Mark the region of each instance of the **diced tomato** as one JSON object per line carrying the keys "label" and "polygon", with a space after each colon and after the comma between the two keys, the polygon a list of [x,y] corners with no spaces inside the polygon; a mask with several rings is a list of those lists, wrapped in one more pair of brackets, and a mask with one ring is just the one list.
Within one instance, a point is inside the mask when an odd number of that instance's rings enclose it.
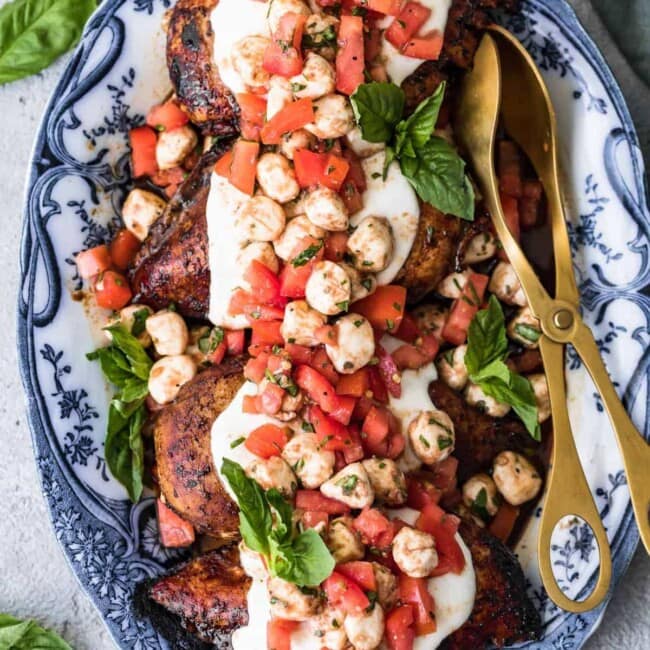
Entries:
{"label": "diced tomato", "polygon": [[342,189],[339,193],[344,203],[347,210],[350,215],[354,214],[363,208],[363,198],[357,187],[350,181],[346,180],[343,185]]}
{"label": "diced tomato", "polygon": [[385,548],[390,546],[395,533],[391,522],[378,510],[374,508],[365,508],[354,521],[354,527],[361,535],[363,542],[376,548]]}
{"label": "diced tomato", "polygon": [[379,360],[377,367],[380,376],[389,394],[398,399],[401,395],[401,375],[397,366],[391,355],[378,343],[375,345],[375,353]]}
{"label": "diced tomato", "polygon": [[189,171],[193,170],[198,163],[201,157],[202,150],[198,145],[189,153],[187,155],[181,164],[184,171]]}
{"label": "diced tomato", "polygon": [[437,60],[442,50],[443,42],[443,36],[441,32],[437,32],[425,37],[411,37],[408,41],[402,48],[402,52],[405,56],[425,60]]}
{"label": "diced tomato", "polygon": [[286,343],[284,348],[286,353],[289,355],[293,364],[305,364],[310,365],[312,360],[313,352],[312,348],[291,343]]}
{"label": "diced tomato", "polygon": [[365,443],[372,447],[375,447],[384,441],[388,436],[390,432],[390,421],[389,412],[384,407],[372,406],[364,420],[362,427],[362,437]]}
{"label": "diced tomato", "polygon": [[437,464],[433,474],[433,482],[436,487],[441,490],[443,494],[452,490],[456,487],[457,479],[458,459],[453,456],[449,456],[449,457]]}
{"label": "diced tomato", "polygon": [[512,533],[514,526],[519,515],[519,508],[503,501],[494,517],[490,523],[488,528],[491,533],[505,543]]}
{"label": "diced tomato", "polygon": [[337,341],[337,332],[336,328],[331,325],[324,325],[317,328],[314,332],[314,337],[321,343],[325,345],[336,345]]}
{"label": "diced tomato", "polygon": [[294,152],[294,166],[297,180],[301,187],[306,188],[321,185],[337,191],[341,188],[349,170],[349,165],[345,158],[329,153],[316,153],[304,148]]}
{"label": "diced tomato", "polygon": [[132,174],[134,178],[155,174],[158,169],[155,152],[156,150],[157,139],[156,132],[148,126],[140,126],[129,131],[129,138],[131,150],[131,160]]}
{"label": "diced tomato", "polygon": [[364,459],[364,450],[361,442],[361,438],[358,425],[355,423],[351,423],[348,427],[348,433],[352,442],[346,445],[346,447],[342,452],[344,457],[345,465]]}
{"label": "diced tomato", "polygon": [[296,130],[314,121],[314,113],[312,101],[308,98],[304,98],[291,103],[286,106],[273,116],[263,127],[261,133],[261,139],[264,144],[279,144],[281,137],[288,132]]}
{"label": "diced tomato", "polygon": [[258,396],[258,406],[261,412],[270,415],[276,415],[280,410],[286,393],[278,384],[268,383],[264,388],[264,390]]}
{"label": "diced tomato", "polygon": [[247,351],[250,356],[255,358],[262,354],[270,354],[272,346],[268,344],[250,344],[247,349]]}
{"label": "diced tomato", "polygon": [[99,307],[115,310],[119,310],[128,304],[132,297],[132,292],[128,282],[125,276],[117,272],[108,269],[98,276],[94,286],[95,298],[96,302]]}
{"label": "diced tomato", "polygon": [[[301,298],[305,296],[305,291],[306,285],[315,264],[324,257],[323,240],[308,236],[301,239],[296,245],[291,254],[290,259],[285,265],[280,274],[280,294],[288,298]],[[309,260],[301,261],[299,256],[309,249],[316,251]]]}
{"label": "diced tomato", "polygon": [[141,246],[141,242],[133,233],[126,229],[121,229],[116,234],[110,245],[110,257],[116,268],[122,271],[126,270],[134,258]]}
{"label": "diced tomato", "polygon": [[336,191],[340,190],[348,174],[349,168],[349,164],[345,158],[330,153],[327,156],[323,176],[321,180],[321,184],[331,189]]}
{"label": "diced tomato", "polygon": [[366,317],[374,328],[380,331],[396,332],[399,328],[403,317],[406,304],[406,288],[398,285],[385,285],[378,287],[373,294],[355,303],[354,311]]}
{"label": "diced tomato", "polygon": [[252,330],[251,345],[282,345],[284,340],[280,332],[282,321],[260,321],[255,321],[251,324]]}
{"label": "diced tomato", "polygon": [[278,276],[268,267],[257,260],[252,260],[249,266],[244,273],[244,279],[250,284],[251,290],[250,292],[255,300],[263,304],[284,306],[287,302],[280,297],[280,282]]}
{"label": "diced tomato", "polygon": [[255,187],[257,160],[260,146],[258,142],[253,142],[246,140],[238,139],[233,148],[233,157],[231,165],[229,179],[232,185],[233,185],[246,194],[252,195]]}
{"label": "diced tomato", "polygon": [[167,187],[171,185],[178,185],[184,181],[187,175],[187,171],[181,167],[177,166],[170,169],[159,170],[154,174],[151,177],[152,182],[157,185],[163,187]]}
{"label": "diced tomato", "polygon": [[326,528],[329,522],[329,516],[327,512],[323,511],[305,511],[301,517],[301,522],[305,529],[310,528],[319,529],[322,527]]}
{"label": "diced tomato", "polygon": [[245,342],[245,334],[244,330],[225,330],[225,338],[228,354],[235,356],[243,354]]}
{"label": "diced tomato", "polygon": [[448,572],[460,575],[465,565],[465,559],[462,551],[455,537],[460,521],[456,516],[447,513],[435,504],[429,503],[422,511],[416,523],[417,528],[434,536],[439,558],[438,565],[432,575],[442,575]]}
{"label": "diced tomato", "polygon": [[442,331],[442,337],[455,345],[460,345],[465,343],[469,326],[472,320],[481,306],[486,288],[489,281],[489,277],[485,275],[475,273],[471,273],[463,289],[461,297],[455,300],[452,306],[447,320]]}
{"label": "diced tomato", "polygon": [[519,200],[519,222],[521,229],[528,230],[533,228],[543,221],[543,195],[544,197],[543,187],[540,181],[536,179],[527,179],[523,181],[522,196]]}
{"label": "diced tomato", "polygon": [[264,424],[251,431],[245,441],[244,446],[252,453],[262,458],[267,459],[273,456],[279,456],[282,450],[290,438],[290,430],[286,427],[282,427],[271,424]]}
{"label": "diced tomato", "polygon": [[355,397],[360,397],[365,396],[370,389],[370,382],[368,368],[361,368],[353,373],[346,375],[341,375],[336,387],[337,394],[342,395],[349,395]]}
{"label": "diced tomato", "polygon": [[364,70],[365,64],[364,53],[363,20],[360,16],[349,16],[341,15],[337,40],[338,48],[336,56],[336,87],[339,92],[349,95],[353,94],[359,85],[364,82]]}
{"label": "diced tomato", "polygon": [[162,104],[152,107],[147,115],[146,120],[146,124],[158,131],[171,131],[184,125],[189,122],[189,117],[179,106],[175,101],[171,100]]}
{"label": "diced tomato", "polygon": [[319,347],[313,351],[311,366],[324,376],[333,386],[337,385],[340,378],[324,348],[325,347]]}
{"label": "diced tomato", "polygon": [[336,262],[342,261],[346,251],[348,236],[346,232],[329,232],[325,240],[324,247],[324,255],[325,259]]}
{"label": "diced tomato", "polygon": [[427,578],[413,578],[403,574],[399,576],[399,587],[400,599],[403,603],[411,605],[413,609],[415,630],[418,636],[429,634],[436,631],[435,604],[433,597],[427,589]]}
{"label": "diced tomato", "polygon": [[267,624],[267,650],[291,650],[291,640],[292,634],[298,626],[299,622],[276,618],[272,618]]}
{"label": "diced tomato", "polygon": [[365,610],[370,606],[370,601],[366,595],[357,584],[350,579],[339,572],[335,571],[322,585],[329,603],[334,606],[338,606],[348,613],[360,613]]}
{"label": "diced tomato", "polygon": [[365,591],[377,591],[377,584],[372,563],[363,561],[353,561],[337,565],[336,571],[353,581]]}
{"label": "diced tomato", "polygon": [[402,605],[394,609],[387,615],[385,635],[389,650],[413,650],[415,638],[415,631],[413,627],[414,621],[413,607],[410,605]]}
{"label": "diced tomato", "polygon": [[239,123],[241,135],[245,140],[253,141],[258,142],[260,139],[261,127],[251,123],[246,120],[241,118]]}
{"label": "diced tomato", "polygon": [[522,182],[523,166],[521,154],[517,144],[509,140],[501,140],[498,144],[498,150],[497,163],[499,182],[499,188],[502,193],[517,198],[522,197]]}
{"label": "diced tomato", "polygon": [[358,397],[353,414],[353,419],[356,421],[363,421],[367,415],[374,404],[372,400],[365,396],[363,396],[359,398]]}
{"label": "diced tomato", "polygon": [[373,394],[373,398],[380,403],[385,404],[389,402],[387,389],[376,366],[368,368],[370,384],[370,389]]}
{"label": "diced tomato", "polygon": [[424,478],[419,478],[412,476],[407,476],[407,489],[408,493],[407,500],[407,505],[411,508],[420,511],[431,503],[437,504],[441,497],[441,491],[430,481]]}
{"label": "diced tomato", "polygon": [[353,0],[354,4],[355,4],[369,10],[386,15],[399,16],[400,10],[401,0]]}
{"label": "diced tomato", "polygon": [[227,348],[226,342],[222,340],[216,347],[215,349],[207,353],[206,357],[206,361],[213,365],[217,365],[221,363],[226,354]]}
{"label": "diced tomato", "polygon": [[386,40],[392,44],[399,50],[405,45],[410,38],[414,36],[427,20],[431,14],[431,10],[418,2],[407,2],[402,9],[397,17],[391,24],[385,33]]}
{"label": "diced tomato", "polygon": [[293,12],[288,12],[282,15],[277,29],[273,36],[273,40],[264,53],[263,68],[272,74],[276,74],[286,77],[291,77],[300,73],[303,67],[303,61],[301,53],[301,42],[307,16]]}
{"label": "diced tomato", "polygon": [[108,246],[104,244],[102,244],[76,254],[75,260],[79,276],[85,279],[93,277],[111,268],[112,261]]}
{"label": "diced tomato", "polygon": [[429,361],[426,356],[419,351],[416,346],[408,344],[404,344],[392,352],[392,356],[397,366],[400,370],[409,369],[418,369],[424,365]]}
{"label": "diced tomato", "polygon": [[229,178],[233,159],[233,151],[229,150],[219,158],[215,165],[214,170],[216,174],[221,176],[225,178]]}
{"label": "diced tomato", "polygon": [[253,93],[237,93],[236,98],[241,111],[241,118],[253,125],[262,127],[265,121],[267,106],[267,101],[262,97]]}
{"label": "diced tomato", "polygon": [[259,356],[248,360],[244,368],[244,377],[249,380],[257,384],[261,382],[264,378],[269,356],[268,354],[260,354]]}
{"label": "diced tomato", "polygon": [[186,547],[195,542],[195,532],[193,526],[175,513],[165,504],[160,499],[156,499],[156,508],[160,540],[162,545],[169,548],[175,548]]}
{"label": "diced tomato", "polygon": [[325,414],[318,406],[312,405],[309,409],[309,417],[310,421],[313,426],[321,447],[329,451],[344,451],[347,447],[352,445],[353,441],[347,427],[332,417]]}
{"label": "diced tomato", "polygon": [[259,406],[259,402],[256,395],[244,395],[242,405],[242,412],[248,414],[259,414],[260,411]]}
{"label": "diced tomato", "polygon": [[372,63],[376,61],[381,54],[382,46],[382,30],[378,28],[367,27],[364,31],[364,58],[367,63]]}
{"label": "diced tomato", "polygon": [[352,182],[359,191],[361,193],[367,189],[367,184],[364,170],[360,160],[356,154],[350,149],[344,149],[342,155],[348,163],[349,169],[345,180]]}
{"label": "diced tomato", "polygon": [[395,337],[401,340],[411,344],[415,343],[416,339],[421,336],[420,330],[414,318],[409,313],[405,313],[400,324],[398,329],[394,334]]}
{"label": "diced tomato", "polygon": [[296,508],[309,511],[317,511],[324,512],[330,515],[340,515],[350,513],[350,507],[344,503],[327,497],[317,490],[298,490],[296,494]]}
{"label": "diced tomato", "polygon": [[229,305],[229,311],[233,314],[245,314],[250,322],[259,321],[279,320],[284,318],[284,298],[278,297],[275,301],[277,305],[264,305],[250,293],[241,289],[237,289],[232,293]]}
{"label": "diced tomato", "polygon": [[356,401],[354,397],[342,395],[336,395],[335,407],[329,412],[330,417],[345,425],[349,424],[355,407]]}

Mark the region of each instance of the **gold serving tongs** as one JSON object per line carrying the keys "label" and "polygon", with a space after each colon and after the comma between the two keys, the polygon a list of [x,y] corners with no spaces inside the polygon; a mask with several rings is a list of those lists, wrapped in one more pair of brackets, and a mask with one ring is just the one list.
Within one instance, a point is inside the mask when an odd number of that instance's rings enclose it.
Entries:
{"label": "gold serving tongs", "polygon": [[[585,612],[597,606],[606,597],[611,577],[611,557],[607,538],[577,453],[568,415],[564,367],[564,344],[571,343],[585,364],[599,392],[612,424],[623,459],[635,515],[643,543],[650,554],[650,523],[648,517],[650,502],[650,449],[636,429],[620,401],[608,375],[592,333],[582,320],[579,310],[579,295],[575,280],[559,185],[556,151],[555,114],[544,82],[532,59],[518,41],[506,30],[493,25],[490,34],[485,34],[476,55],[473,69],[464,79],[455,127],[458,139],[469,155],[499,238],[520,280],[533,314],[540,322],[543,334],[538,341],[548,381],[554,430],[553,449],[539,531],[538,552],[541,578],[549,596],[559,607],[574,612]],[[556,298],[549,296],[506,224],[500,201],[494,165],[495,135],[500,115],[506,131],[525,151],[542,182],[548,200],[555,264]],[[551,536],[558,522],[571,515],[580,517],[591,527],[599,548],[600,564],[598,582],[587,598],[581,601],[570,600],[558,586],[554,578],[550,556]]]}

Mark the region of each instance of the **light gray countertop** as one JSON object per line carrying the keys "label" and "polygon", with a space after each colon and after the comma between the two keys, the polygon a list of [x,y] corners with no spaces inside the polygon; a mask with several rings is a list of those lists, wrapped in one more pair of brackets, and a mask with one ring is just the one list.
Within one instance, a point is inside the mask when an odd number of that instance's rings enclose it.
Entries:
{"label": "light gray countertop", "polygon": [[[4,333],[5,344],[0,347],[0,528],[0,612],[8,612],[20,617],[32,617],[57,630],[78,650],[105,650],[114,646],[97,612],[81,590],[67,564],[54,536],[40,489],[25,412],[23,393],[18,374],[15,341],[15,306],[19,279],[19,250],[25,173],[34,135],[47,99],[63,69],[66,61],[61,61],[41,75],[0,88],[0,195],[3,201],[0,211],[0,294],[6,307],[0,311],[0,332]],[[647,613],[647,604],[650,598],[650,559],[639,549],[605,615],[602,624],[586,647],[590,650],[638,650],[650,647],[650,618]],[[575,4],[589,31],[601,46],[621,83],[639,130],[640,138],[646,152],[650,141],[649,91],[631,72],[615,49],[586,0],[575,0]]]}

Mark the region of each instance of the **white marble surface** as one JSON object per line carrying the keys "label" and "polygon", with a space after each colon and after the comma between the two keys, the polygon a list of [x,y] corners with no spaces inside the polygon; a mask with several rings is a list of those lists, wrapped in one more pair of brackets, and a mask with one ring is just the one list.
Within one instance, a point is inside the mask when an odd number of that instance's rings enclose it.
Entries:
{"label": "white marble surface", "polygon": [[[108,650],[114,646],[99,616],[78,585],[65,560],[53,534],[39,486],[25,414],[23,395],[17,369],[15,339],[15,306],[19,275],[19,249],[24,178],[34,134],[47,98],[63,69],[64,61],[60,62],[41,75],[0,88],[0,198],[0,294],[6,307],[0,311],[0,330],[4,335],[4,344],[0,346],[0,491],[3,497],[0,501],[0,611],[23,617],[32,617],[57,630],[78,650]],[[650,560],[639,551],[605,615],[601,628],[586,645],[589,650],[638,650],[650,647],[650,618],[647,614],[647,604],[650,597]],[[611,45],[594,15],[588,9],[586,0],[575,1],[591,32],[601,44],[622,83],[634,116],[638,118],[642,143],[648,146],[650,121],[647,112],[649,93],[627,68]]]}

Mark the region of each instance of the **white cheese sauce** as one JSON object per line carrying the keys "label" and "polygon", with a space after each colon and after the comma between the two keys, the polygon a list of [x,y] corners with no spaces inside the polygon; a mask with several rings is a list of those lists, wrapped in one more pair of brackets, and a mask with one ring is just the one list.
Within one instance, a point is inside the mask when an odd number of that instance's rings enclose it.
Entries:
{"label": "white cheese sauce", "polygon": [[[399,85],[422,64],[424,60],[405,56],[383,37],[382,42],[382,53],[388,76],[395,84]],[[431,10],[431,14],[417,34],[425,35],[437,31],[444,35],[449,9],[451,5],[451,0],[419,0],[420,3]],[[389,16],[383,19],[378,25],[382,28],[387,28],[395,18]]]}
{"label": "white cheese sauce", "polygon": [[214,36],[213,59],[217,66],[221,80],[230,90],[233,94],[242,92],[246,92],[246,87],[233,65],[231,54],[234,45],[243,38],[254,35],[270,36],[267,20],[268,3],[255,0],[219,0],[211,15],[211,23]]}
{"label": "white cheese sauce", "polygon": [[386,180],[383,180],[383,171],[386,152],[382,151],[360,161],[365,173],[367,188],[363,195],[363,208],[351,217],[350,222],[352,226],[358,225],[362,219],[368,216],[385,217],[392,227],[394,246],[391,261],[388,267],[376,275],[378,284],[383,285],[388,284],[396,277],[409,255],[417,233],[420,213],[420,208],[417,196],[411,185],[402,174],[398,164],[394,161],[389,167]]}

